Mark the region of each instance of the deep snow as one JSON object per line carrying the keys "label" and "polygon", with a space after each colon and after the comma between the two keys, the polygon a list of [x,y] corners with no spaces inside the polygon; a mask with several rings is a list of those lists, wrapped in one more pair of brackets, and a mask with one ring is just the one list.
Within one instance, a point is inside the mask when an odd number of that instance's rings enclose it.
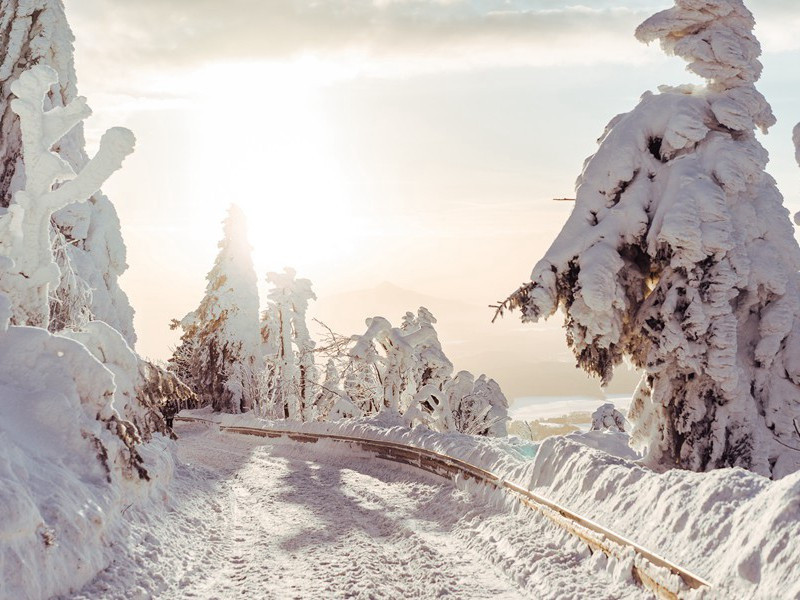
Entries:
{"label": "deep snow", "polygon": [[132,512],[130,541],[118,554],[113,564],[73,598],[141,598],[342,597],[361,598],[434,597],[449,595],[458,598],[646,598],[641,589],[600,569],[581,547],[543,519],[528,511],[516,516],[503,505],[492,506],[432,475],[358,454],[335,445],[319,443],[311,447],[291,442],[268,442],[261,438],[215,432],[213,425],[179,424],[178,463],[166,514]]}

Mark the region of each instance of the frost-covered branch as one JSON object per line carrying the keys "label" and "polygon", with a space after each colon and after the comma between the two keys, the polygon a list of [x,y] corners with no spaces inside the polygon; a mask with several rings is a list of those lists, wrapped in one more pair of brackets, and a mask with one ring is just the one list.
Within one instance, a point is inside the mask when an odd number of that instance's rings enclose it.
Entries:
{"label": "frost-covered branch", "polygon": [[44,111],[44,99],[51,86],[58,82],[56,71],[40,64],[21,74],[10,88],[17,98],[11,102],[12,109],[20,118],[26,176],[25,188],[16,192],[7,212],[0,217],[0,253],[14,263],[0,274],[0,291],[5,292],[12,301],[14,323],[46,327],[49,323],[49,292],[59,284],[60,272],[55,261],[50,240],[50,223],[53,213],[71,204],[83,202],[96,192],[113,172],[119,169],[124,158],[132,152],[135,140],[131,131],[121,128],[110,129],[104,136],[97,154],[77,175],[67,162],[52,150],[52,146],[67,132],[91,113],[82,97],[62,108]]}

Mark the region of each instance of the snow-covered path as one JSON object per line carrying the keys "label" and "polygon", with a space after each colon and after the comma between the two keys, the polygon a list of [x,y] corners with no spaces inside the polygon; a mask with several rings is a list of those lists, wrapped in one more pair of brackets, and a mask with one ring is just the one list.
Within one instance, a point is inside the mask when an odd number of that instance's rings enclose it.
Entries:
{"label": "snow-covered path", "polygon": [[478,500],[443,479],[357,454],[321,453],[318,445],[272,444],[263,439],[211,432],[204,425],[180,424],[179,458],[185,463],[177,467],[168,512],[156,519],[140,514],[132,515],[132,551],[121,552],[112,565],[74,598],[423,598],[445,596],[461,598],[634,598],[647,596],[627,581],[616,581],[566,537],[528,512],[516,516]]}

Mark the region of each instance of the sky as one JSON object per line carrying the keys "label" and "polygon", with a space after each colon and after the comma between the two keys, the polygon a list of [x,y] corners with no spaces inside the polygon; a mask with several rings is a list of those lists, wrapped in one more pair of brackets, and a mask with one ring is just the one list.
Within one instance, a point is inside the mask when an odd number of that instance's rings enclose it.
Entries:
{"label": "sky", "polygon": [[[258,277],[290,265],[313,282],[318,298],[311,311],[343,333],[357,333],[365,318],[379,313],[398,323],[393,297],[436,304],[445,349],[460,369],[489,370],[505,350],[518,366],[497,379],[519,395],[541,391],[526,373],[525,362],[570,361],[557,318],[548,324],[522,327],[514,316],[492,326],[488,305],[508,295],[525,280],[569,214],[571,206],[551,199],[573,196],[575,180],[609,119],[634,107],[640,95],[661,85],[697,82],[680,60],[634,40],[634,27],[652,13],[672,5],[668,0],[582,0],[579,5],[559,0],[161,0],[66,0],[66,12],[74,31],[79,90],[95,111],[86,128],[90,150],[108,126],[128,126],[137,136],[137,150],[104,188],[119,212],[130,268],[121,281],[135,308],[139,353],[164,360],[177,339],[166,324],[197,307],[215,255],[227,206],[234,201],[246,212]],[[789,130],[800,120],[800,4],[795,0],[749,0],[763,48],[764,73],[759,87],[774,108],[779,123],[762,140],[772,156],[770,167],[792,213],[800,209],[800,195]]]}

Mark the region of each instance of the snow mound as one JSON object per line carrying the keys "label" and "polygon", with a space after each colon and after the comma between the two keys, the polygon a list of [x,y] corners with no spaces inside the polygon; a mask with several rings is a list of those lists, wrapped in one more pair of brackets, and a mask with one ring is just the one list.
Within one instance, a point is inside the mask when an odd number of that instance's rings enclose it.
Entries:
{"label": "snow mound", "polygon": [[78,342],[31,327],[11,327],[0,334],[0,527],[0,598],[45,598],[83,585],[111,559],[109,544],[122,536],[121,514],[127,505],[141,501],[164,487],[171,471],[171,454],[165,451],[166,441],[160,436],[149,446],[136,445],[139,436],[131,423],[122,419],[111,404],[116,392],[113,374]]}

